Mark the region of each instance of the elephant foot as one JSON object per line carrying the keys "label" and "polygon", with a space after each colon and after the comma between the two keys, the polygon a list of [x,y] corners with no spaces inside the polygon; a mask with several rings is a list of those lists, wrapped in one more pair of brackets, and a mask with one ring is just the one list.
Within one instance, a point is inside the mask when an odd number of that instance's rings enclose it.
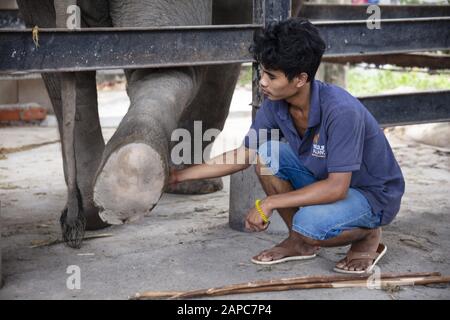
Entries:
{"label": "elephant foot", "polygon": [[215,192],[223,189],[223,183],[221,178],[215,178],[211,179],[208,179],[192,181],[182,182],[173,186],[169,186],[166,190],[167,193],[182,194],[206,194]]}
{"label": "elephant foot", "polygon": [[98,214],[98,209],[91,204],[88,208],[82,206],[81,196],[77,190],[76,194],[70,197],[65,207],[62,211],[60,219],[60,223],[63,241],[70,247],[80,249],[86,230],[97,230],[108,226],[110,225],[101,220]]}
{"label": "elephant foot", "polygon": [[121,224],[136,220],[146,214],[155,206],[163,191],[165,182],[166,172],[166,167],[162,158],[158,152],[148,145],[143,143],[129,143],[118,148],[110,154],[101,170],[98,174],[94,186],[94,202],[99,209],[99,215],[102,221],[109,224]]}
{"label": "elephant foot", "polygon": [[80,248],[83,240],[86,228],[86,219],[78,206],[72,207],[70,208],[77,212],[74,214],[69,214],[69,208],[67,207],[63,209],[60,219],[60,224],[62,232],[62,236],[63,240],[69,247],[76,248]]}
{"label": "elephant foot", "polygon": [[107,223],[106,223],[100,218],[98,209],[94,207],[95,208],[90,208],[89,210],[85,210],[86,224],[86,230],[90,231],[102,229],[107,227],[111,225]]}

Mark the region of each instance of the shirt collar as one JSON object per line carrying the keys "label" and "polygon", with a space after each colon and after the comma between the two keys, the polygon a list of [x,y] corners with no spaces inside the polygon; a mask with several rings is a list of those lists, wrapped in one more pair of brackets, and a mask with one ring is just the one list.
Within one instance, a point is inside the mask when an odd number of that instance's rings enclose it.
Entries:
{"label": "shirt collar", "polygon": [[[310,107],[308,118],[308,128],[314,127],[320,124],[321,119],[320,96],[320,82],[317,80],[313,80],[311,83]],[[277,101],[278,107],[278,115],[281,120],[286,120],[290,119],[289,114],[288,108],[288,104],[285,100]]]}

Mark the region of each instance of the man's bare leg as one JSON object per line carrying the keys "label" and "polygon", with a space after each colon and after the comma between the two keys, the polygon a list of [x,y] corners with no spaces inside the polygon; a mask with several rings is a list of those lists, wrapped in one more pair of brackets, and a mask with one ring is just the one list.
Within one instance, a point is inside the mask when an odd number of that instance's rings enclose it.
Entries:
{"label": "man's bare leg", "polygon": [[[262,261],[271,261],[280,259],[287,256],[311,255],[317,252],[319,248],[314,245],[310,245],[299,238],[297,233],[292,230],[292,224],[293,218],[298,209],[299,208],[287,208],[283,209],[278,209],[279,214],[287,226],[289,233],[289,237],[273,248],[264,251],[253,258]],[[279,194],[289,192],[293,190],[292,185],[287,181],[280,179],[273,175],[260,175],[261,164],[256,166],[256,171],[262,186],[267,195]]]}
{"label": "man's bare leg", "polygon": [[[302,243],[306,243],[312,246],[332,247],[343,246],[351,244],[350,250],[354,252],[376,252],[381,239],[381,227],[374,229],[369,229],[357,228],[343,231],[341,234],[333,238],[325,240],[315,240],[295,232],[291,237]],[[353,271],[357,271],[366,270],[372,263],[372,259],[357,259],[349,262],[346,257],[337,263],[336,267],[346,270]]]}
{"label": "man's bare leg", "polygon": [[[287,252],[290,256],[297,255],[310,255],[316,252],[321,247],[332,247],[343,246],[351,244],[350,250],[356,252],[376,252],[381,239],[381,228],[371,229],[356,228],[351,230],[346,230],[337,237],[325,240],[315,240],[302,235],[292,230],[292,225],[293,217],[299,208],[287,208],[285,209],[277,209],[287,226],[289,231],[289,237],[273,248],[262,252],[253,258],[263,261],[269,261],[281,259]],[[259,163],[256,168],[257,174],[263,188],[267,195],[279,194],[289,192],[293,190],[292,186],[289,182],[272,175],[260,175],[261,166]],[[365,270],[372,264],[372,259],[358,259],[350,262],[345,258],[337,263],[336,267],[348,270]],[[282,254],[275,249],[280,247],[285,249]]]}

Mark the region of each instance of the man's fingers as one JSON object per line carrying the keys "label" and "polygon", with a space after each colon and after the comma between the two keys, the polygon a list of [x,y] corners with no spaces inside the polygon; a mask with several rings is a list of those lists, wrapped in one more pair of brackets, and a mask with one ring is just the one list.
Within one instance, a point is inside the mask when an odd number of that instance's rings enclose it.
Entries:
{"label": "man's fingers", "polygon": [[251,231],[249,222],[246,220],[245,223],[245,229]]}
{"label": "man's fingers", "polygon": [[248,227],[248,230],[252,232],[257,232],[259,231],[257,225],[248,220],[247,219],[246,223]]}
{"label": "man's fingers", "polygon": [[252,215],[253,214],[249,213],[245,221],[245,226],[246,230],[248,230],[252,232],[259,232],[264,231],[268,228],[268,224],[271,222],[268,223],[264,223],[263,221],[252,221],[256,219],[252,219]]}
{"label": "man's fingers", "polygon": [[264,223],[258,225],[258,231],[263,231],[267,230],[268,226],[269,228],[270,221],[266,223],[262,222]]}
{"label": "man's fingers", "polygon": [[265,230],[267,228],[265,224],[253,224],[254,228],[256,232],[260,232]]}
{"label": "man's fingers", "polygon": [[245,228],[249,231],[253,232],[255,231],[254,226],[249,220],[246,220],[245,223]]}

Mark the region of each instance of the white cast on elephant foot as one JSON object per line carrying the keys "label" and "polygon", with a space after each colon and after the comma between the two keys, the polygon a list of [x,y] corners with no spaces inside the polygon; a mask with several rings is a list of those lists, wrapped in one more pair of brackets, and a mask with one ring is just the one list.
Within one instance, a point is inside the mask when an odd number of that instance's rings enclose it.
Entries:
{"label": "white cast on elephant foot", "polygon": [[142,143],[131,143],[120,147],[111,153],[96,180],[94,187],[94,200],[96,204],[100,209],[99,216],[105,222],[111,224],[120,224],[133,221],[147,214],[156,204],[160,198],[164,188],[166,167],[162,158],[153,148],[146,144]]}

